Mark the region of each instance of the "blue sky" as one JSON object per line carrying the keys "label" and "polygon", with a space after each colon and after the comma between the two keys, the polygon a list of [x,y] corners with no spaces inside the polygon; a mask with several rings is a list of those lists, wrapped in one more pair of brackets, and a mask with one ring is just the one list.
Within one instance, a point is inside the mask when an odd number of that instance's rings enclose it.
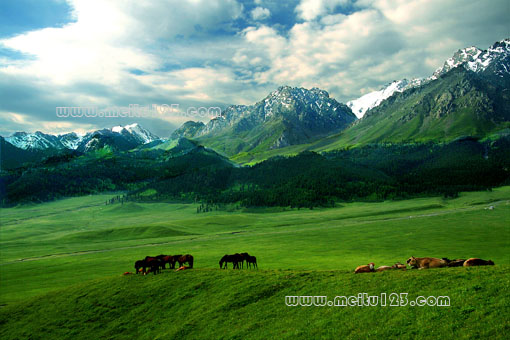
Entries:
{"label": "blue sky", "polygon": [[16,131],[42,131],[52,133],[62,133],[74,130],[81,132],[137,121],[164,138],[188,118],[176,113],[150,118],[56,118],[55,106],[127,107],[131,104],[178,104],[182,112],[192,106],[225,106],[229,104],[250,104],[262,99],[271,91],[282,85],[323,88],[341,103],[354,99],[397,79],[428,76],[458,49],[470,46],[486,48],[496,41],[509,37],[510,3],[506,0],[481,1],[463,0],[302,0],[287,1],[267,0],[174,0],[149,2],[117,0],[58,0],[50,1],[9,0],[0,2],[0,135],[6,136]]}

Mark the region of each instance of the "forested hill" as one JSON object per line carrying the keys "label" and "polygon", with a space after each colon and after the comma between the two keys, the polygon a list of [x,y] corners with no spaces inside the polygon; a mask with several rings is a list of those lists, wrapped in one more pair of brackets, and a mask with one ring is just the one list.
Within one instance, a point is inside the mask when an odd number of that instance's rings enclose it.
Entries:
{"label": "forested hill", "polygon": [[453,198],[459,191],[474,190],[485,190],[497,186],[510,184],[510,136],[493,141],[481,142],[471,138],[460,139],[446,144],[424,143],[402,144],[375,144],[357,148],[321,154],[306,152],[293,157],[276,157],[250,167],[240,167],[211,150],[201,147],[188,145],[185,153],[180,149],[143,150],[136,152],[115,152],[105,149],[83,155],[76,154],[50,159],[43,163],[34,164],[1,173],[2,205],[51,200],[66,196],[72,196],[119,190],[126,191],[126,199],[150,201],[169,200],[199,201],[214,204],[237,203],[246,206],[283,206],[302,207],[329,206],[336,201],[396,199],[424,195],[441,195]]}

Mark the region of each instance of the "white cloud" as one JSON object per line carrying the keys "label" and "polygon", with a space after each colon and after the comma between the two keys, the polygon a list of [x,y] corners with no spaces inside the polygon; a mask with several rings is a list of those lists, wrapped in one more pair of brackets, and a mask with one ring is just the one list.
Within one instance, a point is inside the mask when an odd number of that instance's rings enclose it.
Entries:
{"label": "white cloud", "polygon": [[308,21],[313,20],[317,18],[334,10],[336,7],[344,5],[350,2],[349,0],[302,0],[298,6],[296,7],[296,11],[301,19]]}
{"label": "white cloud", "polygon": [[251,15],[254,20],[263,20],[269,18],[271,13],[270,13],[269,9],[261,7],[256,7],[251,11]]}

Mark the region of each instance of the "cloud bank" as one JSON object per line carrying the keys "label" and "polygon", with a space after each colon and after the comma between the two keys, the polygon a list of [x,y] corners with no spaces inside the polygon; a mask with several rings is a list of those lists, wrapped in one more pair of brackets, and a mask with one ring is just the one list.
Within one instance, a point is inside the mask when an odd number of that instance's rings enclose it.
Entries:
{"label": "cloud bank", "polygon": [[[71,15],[65,24],[0,35],[0,82],[0,135],[7,135],[15,131],[40,129],[54,133],[88,129],[131,123],[134,119],[124,118],[120,119],[91,118],[59,120],[55,114],[55,106],[127,106],[131,104],[178,104],[184,110],[191,106],[224,106],[232,103],[249,104],[261,99],[270,91],[281,85],[321,87],[342,103],[358,97],[396,79],[428,76],[458,49],[473,45],[483,48],[508,36],[509,3],[505,0],[486,2],[466,0],[372,0],[264,1],[172,0],[150,4],[138,1],[123,1],[67,0]],[[163,117],[136,119],[143,125],[164,137],[188,118],[178,115],[168,115]]]}

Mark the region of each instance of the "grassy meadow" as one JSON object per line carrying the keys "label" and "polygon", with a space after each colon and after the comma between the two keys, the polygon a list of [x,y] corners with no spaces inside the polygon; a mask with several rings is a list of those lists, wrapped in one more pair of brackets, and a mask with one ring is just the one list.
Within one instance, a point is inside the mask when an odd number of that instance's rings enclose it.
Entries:
{"label": "grassy meadow", "polygon": [[[103,204],[111,195],[88,196],[0,210],[0,339],[35,338],[47,339],[88,338],[120,338],[162,339],[175,338],[231,339],[310,338],[443,338],[449,336],[457,338],[504,338],[510,329],[508,318],[510,302],[510,187],[502,187],[489,192],[462,193],[457,199],[425,198],[375,203],[343,203],[328,209],[285,209],[281,208],[229,209],[197,214],[197,204],[167,203],[149,203]],[[286,307],[285,295],[354,295],[360,292],[378,294],[382,292],[407,292],[410,296],[449,295],[452,307],[348,307]],[[351,274],[356,266],[373,262],[378,266],[403,262],[412,255],[457,258],[479,257],[493,260],[497,265],[485,268],[444,268],[425,271],[411,270],[358,275]],[[125,271],[134,271],[134,261],[151,254],[194,254],[196,269],[177,273],[167,270],[162,275],[122,276]],[[223,254],[247,251],[258,258],[259,270],[227,271],[218,269],[218,262]]]}

